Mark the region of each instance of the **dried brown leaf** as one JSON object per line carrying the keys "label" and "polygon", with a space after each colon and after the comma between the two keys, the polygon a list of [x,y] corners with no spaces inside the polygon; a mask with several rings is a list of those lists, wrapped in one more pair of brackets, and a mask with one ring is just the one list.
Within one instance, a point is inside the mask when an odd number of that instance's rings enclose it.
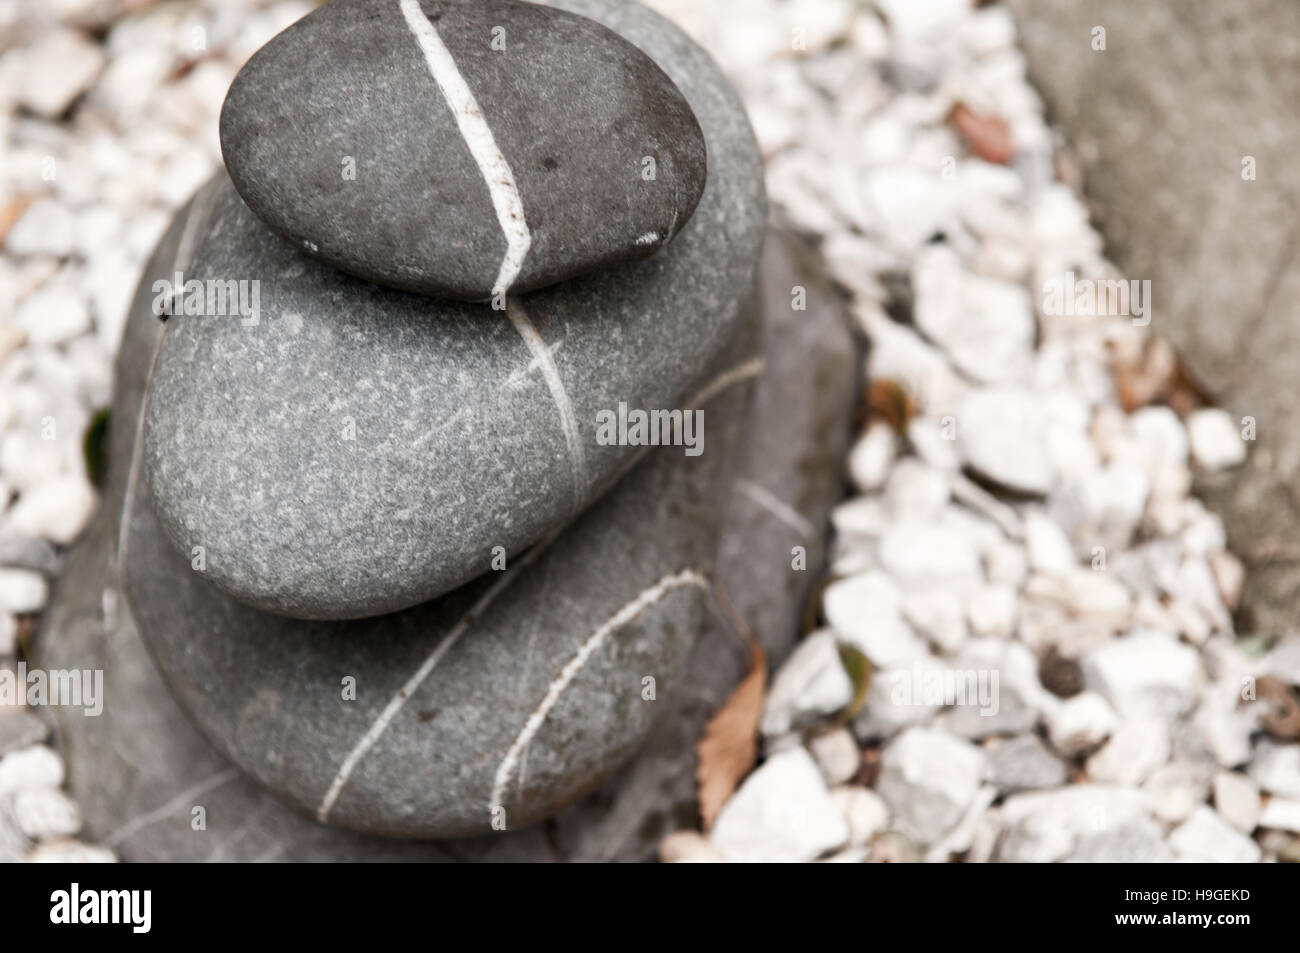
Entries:
{"label": "dried brown leaf", "polygon": [[1256,680],[1256,693],[1258,698],[1268,703],[1269,709],[1260,719],[1265,728],[1276,738],[1283,740],[1293,740],[1300,739],[1300,701],[1290,687],[1274,676],[1262,676]]}
{"label": "dried brown leaf", "polygon": [[1015,155],[1008,124],[1001,117],[977,113],[962,103],[957,103],[949,113],[949,120],[962,135],[972,153],[987,162],[998,164],[1008,164]]}
{"label": "dried brown leaf", "polygon": [[871,380],[866,392],[865,399],[868,420],[879,418],[885,420],[899,435],[905,435],[910,422],[917,412],[916,404],[900,383],[892,379]]}
{"label": "dried brown leaf", "polygon": [[766,692],[766,665],[765,654],[753,632],[739,619],[719,588],[719,600],[736,629],[748,641],[751,657],[750,671],[710,721],[697,747],[698,804],[705,832],[710,829],[718,813],[744,777],[754,766],[758,752],[758,727]]}
{"label": "dried brown leaf", "polygon": [[1140,353],[1135,356],[1114,356],[1113,363],[1117,392],[1122,408],[1129,413],[1153,404],[1166,404],[1182,416],[1199,407],[1210,404],[1211,400],[1177,353],[1167,341],[1154,337],[1148,340]]}
{"label": "dried brown leaf", "polygon": [[19,195],[0,205],[0,243],[3,243],[9,231],[30,205],[31,199],[25,195]]}

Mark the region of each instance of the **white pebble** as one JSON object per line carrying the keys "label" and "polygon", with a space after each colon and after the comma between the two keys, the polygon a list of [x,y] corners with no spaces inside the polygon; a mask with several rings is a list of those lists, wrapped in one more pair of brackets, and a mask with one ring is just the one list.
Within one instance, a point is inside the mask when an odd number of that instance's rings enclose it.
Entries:
{"label": "white pebble", "polygon": [[30,570],[9,568],[0,570],[0,611],[18,614],[39,612],[45,605],[49,595],[47,582],[41,574]]}
{"label": "white pebble", "polygon": [[53,119],[64,113],[76,97],[89,88],[105,65],[106,57],[100,45],[91,41],[78,31],[60,28],[46,33],[43,38],[25,51],[17,96],[19,102],[38,115]]}
{"label": "white pebble", "polygon": [[975,470],[995,483],[1020,492],[1044,495],[1053,487],[1053,472],[1044,447],[1043,435],[1046,424],[1041,405],[1031,392],[1016,388],[999,388],[974,391],[963,404],[957,422],[959,444],[967,463]]}
{"label": "white pebble", "polygon": [[64,768],[61,760],[53,750],[43,745],[35,745],[10,752],[0,759],[0,794],[16,791],[21,788],[38,787],[59,788],[64,779]]}
{"label": "white pebble", "polygon": [[874,836],[889,824],[889,810],[883,799],[872,790],[859,786],[845,785],[833,788],[830,792],[831,800],[839,810],[849,829],[848,845],[853,846],[863,846],[869,844]]}
{"label": "white pebble", "polygon": [[1260,859],[1261,851],[1258,844],[1232,827],[1210,807],[1202,806],[1186,821],[1170,834],[1169,843],[1182,860],[1194,862],[1231,863],[1254,863]]}
{"label": "white pebble", "polygon": [[1168,760],[1172,748],[1168,727],[1160,720],[1146,719],[1125,722],[1112,732],[1110,738],[1102,748],[1088,759],[1087,772],[1093,780],[1112,783],[1127,787],[1136,787]]}
{"label": "white pebble", "polygon": [[21,829],[29,837],[35,840],[49,840],[74,835],[81,828],[81,817],[79,809],[75,802],[60,790],[47,787],[22,788],[15,793],[13,801],[14,814]]}
{"label": "white pebble", "polygon": [[1163,633],[1139,630],[1089,653],[1082,663],[1086,686],[1105,696],[1117,712],[1126,718],[1171,718],[1187,711],[1194,705],[1201,674],[1200,660],[1196,651]]}
{"label": "white pebble", "polygon": [[1259,827],[1284,830],[1294,832],[1300,832],[1300,801],[1280,798],[1270,798],[1259,818]]}
{"label": "white pebble", "polygon": [[965,536],[950,525],[937,522],[917,522],[910,521],[898,524],[886,531],[880,542],[880,560],[883,568],[900,579],[914,581],[930,579],[972,578],[978,575],[980,568],[978,553]]}
{"label": "white pebble", "polygon": [[1167,823],[1175,824],[1183,822],[1199,807],[1203,805],[1209,796],[1210,784],[1207,767],[1201,763],[1185,761],[1175,761],[1158,768],[1142,786],[1141,791],[1151,800],[1153,812],[1158,819]]}
{"label": "white pebble", "polygon": [[86,844],[71,840],[61,840],[39,845],[26,858],[27,862],[36,863],[85,864],[83,863],[116,863],[117,859],[111,850],[103,847]]}
{"label": "white pebble", "polygon": [[1248,770],[1249,775],[1266,791],[1273,795],[1300,801],[1300,743],[1282,744],[1266,739],[1259,743]]}
{"label": "white pebble", "polygon": [[971,630],[976,637],[1010,638],[1015,630],[1018,612],[1018,604],[1015,590],[1007,585],[984,585],[975,590],[967,603],[967,617]]}
{"label": "white pebble", "polygon": [[1094,692],[1082,692],[1066,700],[1047,715],[1049,736],[1054,747],[1064,756],[1073,757],[1099,745],[1111,734],[1119,720],[1104,698]]}
{"label": "white pebble", "polygon": [[90,315],[85,301],[78,293],[66,288],[44,288],[26,299],[15,316],[16,322],[25,332],[29,342],[35,344],[53,344],[62,342],[86,332],[90,327]]}
{"label": "white pebble", "polygon": [[853,700],[854,688],[841,660],[834,636],[830,631],[819,631],[811,634],[799,643],[775,675],[765,701],[760,727],[764,736],[773,737],[783,735],[811,717],[831,715],[844,708]]}
{"label": "white pebble", "polygon": [[838,580],[827,587],[823,597],[823,611],[829,624],[841,639],[855,646],[878,667],[908,663],[928,655],[925,644],[908,626],[901,616],[902,594],[895,583],[885,573],[870,571]]}
{"label": "white pebble", "polygon": [[74,541],[93,515],[97,497],[89,483],[79,475],[59,477],[24,493],[9,514],[9,525],[17,532],[46,539],[61,545],[67,545]]}
{"label": "white pebble", "polygon": [[1188,420],[1188,429],[1193,456],[1198,466],[1211,471],[1224,469],[1242,463],[1246,456],[1246,447],[1236,423],[1226,411],[1219,409],[1201,409],[1192,413]]}
{"label": "white pebble", "polygon": [[19,256],[48,255],[57,258],[66,257],[72,253],[75,243],[75,218],[65,206],[52,199],[39,199],[31,204],[10,230],[3,245],[8,252]]}
{"label": "white pebble", "polygon": [[970,743],[941,732],[918,727],[907,729],[886,748],[882,756],[878,791],[890,809],[899,830],[918,843],[928,845],[938,842],[957,825],[976,796],[985,767],[984,754]]}
{"label": "white pebble", "polygon": [[898,440],[893,428],[880,420],[869,426],[866,432],[855,444],[851,451],[849,459],[849,470],[855,486],[862,493],[871,493],[881,488],[889,475],[889,471],[898,450]]}
{"label": "white pebble", "polygon": [[668,835],[659,843],[659,859],[665,863],[702,862],[715,862],[723,860],[722,856],[704,835],[695,830],[680,830]]}
{"label": "white pebble", "polygon": [[710,836],[714,847],[731,861],[799,862],[812,860],[845,844],[850,834],[847,824],[831,799],[821,773],[804,748],[794,747],[773,755],[748,777],[718,815]]}
{"label": "white pebble", "polygon": [[808,746],[828,785],[832,786],[848,782],[857,774],[862,762],[861,754],[853,735],[847,728],[840,728],[814,738]]}
{"label": "white pebble", "polygon": [[1033,509],[1026,514],[1024,519],[1025,545],[1030,567],[1040,572],[1064,575],[1076,569],[1079,564],[1069,539],[1061,527],[1039,510]]}
{"label": "white pebble", "polygon": [[1253,780],[1237,772],[1221,771],[1215,775],[1213,783],[1214,805],[1219,814],[1232,826],[1243,833],[1250,834],[1260,822],[1261,802],[1259,787]]}
{"label": "white pebble", "polygon": [[943,513],[952,495],[952,478],[949,473],[913,457],[907,457],[900,460],[889,475],[885,491],[885,497],[891,515],[896,521],[917,520],[931,520]]}

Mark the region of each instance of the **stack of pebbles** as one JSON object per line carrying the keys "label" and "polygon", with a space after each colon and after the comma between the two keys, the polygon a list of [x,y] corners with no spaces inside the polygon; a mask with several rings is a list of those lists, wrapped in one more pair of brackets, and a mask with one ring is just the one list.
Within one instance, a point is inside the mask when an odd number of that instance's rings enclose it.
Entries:
{"label": "stack of pebbles", "polygon": [[[119,355],[105,508],[72,558],[38,646],[42,665],[105,669],[104,716],[63,715],[59,724],[89,832],[128,859],[432,857],[419,840],[486,834],[447,856],[537,856],[536,833],[509,834],[573,805],[623,766],[650,737],[664,698],[690,690],[692,645],[708,624],[719,531],[739,485],[735,467],[794,474],[815,553],[836,469],[811,459],[806,440],[755,449],[749,397],[764,368],[761,310],[750,303],[765,225],[761,162],[739,100],[707,56],[660,17],[622,0],[567,0],[546,6],[508,0],[335,0],[273,38],[237,75],[222,112],[223,172],[182,208],[145,268]],[[801,357],[843,352],[803,395],[822,435],[844,432],[854,363],[826,292],[814,290]],[[788,577],[793,529],[765,541],[767,563]],[[587,856],[618,854],[627,836],[587,849]],[[788,385],[800,375],[799,360],[778,359]]]}

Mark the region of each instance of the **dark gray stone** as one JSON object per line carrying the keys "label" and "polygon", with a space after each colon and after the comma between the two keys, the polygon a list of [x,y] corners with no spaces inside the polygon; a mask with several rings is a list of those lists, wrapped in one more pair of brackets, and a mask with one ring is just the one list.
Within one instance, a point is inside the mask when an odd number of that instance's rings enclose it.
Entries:
{"label": "dark gray stone", "polygon": [[[202,546],[206,578],[253,607],[303,618],[355,618],[400,610],[444,594],[489,569],[495,546],[515,555],[598,498],[635,448],[597,443],[596,414],[618,408],[679,408],[731,337],[754,274],[763,226],[762,167],[741,103],[712,62],[667,22],[636,5],[603,0],[572,0],[573,8],[592,14],[654,56],[691,101],[714,159],[698,215],[662,254],[512,300],[511,318],[479,305],[425,299],[359,282],[299,252],[264,228],[228,185],[218,194],[212,223],[191,270],[195,279],[260,280],[260,321],[247,327],[239,316],[175,316],[169,321],[147,411],[145,467],[166,533],[188,559]],[[516,323],[526,321],[537,331],[531,347]]]}
{"label": "dark gray stone", "polygon": [[[429,295],[481,301],[494,294],[508,244],[484,172],[460,127],[441,73],[436,79],[408,16],[450,55],[446,68],[467,86],[490,133],[482,148],[504,158],[509,168],[490,176],[494,182],[514,181],[530,241],[511,289],[523,292],[648,256],[665,246],[690,218],[705,186],[706,148],[700,125],[673,80],[636,46],[591,19],[546,6],[505,0],[334,0],[280,33],[248,61],[231,86],[221,117],[221,141],[227,167],[244,200],[276,231],[336,268],[383,285]],[[713,141],[723,163],[736,144]],[[583,316],[599,328],[603,317],[598,311]]]}
{"label": "dark gray stone", "polygon": [[[197,733],[171,696],[145,651],[110,568],[112,521],[132,464],[129,447],[110,456],[107,505],[73,553],[36,641],[45,667],[97,666],[106,670],[106,709],[99,719],[61,712],[60,737],[69,760],[69,785],[83,804],[88,838],[105,840],[127,860],[648,860],[663,833],[695,823],[694,748],[705,723],[747,670],[746,648],[713,613],[692,653],[681,687],[659,695],[666,710],[638,757],[586,799],[543,824],[519,831],[439,843],[405,842],[325,828],[288,809],[240,774]],[[740,613],[756,631],[775,664],[799,634],[804,602],[819,576],[828,508],[843,494],[842,470],[855,400],[858,361],[835,294],[793,243],[778,235],[769,242],[763,269],[766,309],[766,369],[759,385],[740,477],[796,510],[812,532],[742,490],[731,495],[718,575]],[[147,296],[134,310],[120,364],[115,416],[137,417],[145,358],[159,326],[147,313]],[[791,311],[789,286],[808,287],[808,311]],[[792,570],[789,554],[791,545],[807,545],[808,571]],[[195,831],[191,812],[203,806],[207,826]]]}
{"label": "dark gray stone", "polygon": [[[1300,181],[1290,172],[1300,141],[1294,105],[1300,95],[1300,73],[1294,68],[1300,6],[1283,0],[1138,4],[1109,0],[1080,4],[1071,0],[1007,0],[1017,20],[1031,75],[1082,164],[1086,191],[1107,242],[1107,253],[1129,278],[1151,280],[1153,306],[1151,330],[1175,344],[1195,377],[1235,418],[1254,417],[1258,428],[1248,461],[1238,468],[1199,476],[1196,491],[1224,519],[1230,546],[1248,566],[1238,629],[1275,635],[1293,628],[1300,581],[1300,432],[1293,425],[1300,329],[1294,317],[1300,306]],[[1093,52],[1090,41],[1094,26],[1107,28],[1107,50]],[[1243,180],[1243,158],[1254,157],[1256,179]]]}

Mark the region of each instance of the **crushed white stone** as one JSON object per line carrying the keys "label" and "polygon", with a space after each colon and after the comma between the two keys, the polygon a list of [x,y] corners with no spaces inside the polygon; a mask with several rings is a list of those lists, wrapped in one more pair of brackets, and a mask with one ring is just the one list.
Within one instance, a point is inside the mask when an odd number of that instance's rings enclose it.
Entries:
{"label": "crushed white stone", "polygon": [[748,777],[718,815],[710,836],[713,846],[727,859],[735,861],[810,861],[844,845],[849,840],[850,828],[833,801],[819,770],[805,749],[794,747],[773,755]]}
{"label": "crushed white stone", "polygon": [[[1116,278],[1080,195],[1055,178],[1054,134],[1028,81],[1008,11],[963,0],[714,0],[649,0],[683,25],[719,59],[747,101],[768,163],[767,190],[778,220],[819,241],[830,273],[850,296],[852,318],[869,342],[866,377],[897,382],[916,406],[902,438],[883,420],[870,421],[848,460],[854,495],[832,513],[832,581],[822,593],[821,612],[835,637],[862,650],[875,667],[862,709],[850,724],[858,745],[881,753],[877,790],[892,809],[891,829],[874,833],[869,859],[1073,860],[1273,859],[1280,848],[1254,842],[1250,784],[1273,796],[1280,820],[1300,794],[1300,746],[1260,737],[1259,712],[1238,697],[1243,680],[1268,672],[1300,684],[1300,653],[1284,641],[1261,663],[1237,648],[1233,615],[1245,581],[1243,564],[1228,551],[1223,523],[1191,495],[1193,471],[1237,466],[1247,451],[1236,424],[1222,411],[1202,408],[1185,417],[1162,405],[1126,412],[1119,402],[1111,355],[1143,353],[1151,333],[1123,318],[1057,314],[1048,295],[1051,280]],[[973,157],[946,118],[956,101],[1007,122],[1016,158],[1004,168]],[[998,708],[984,713],[950,693],[998,675]],[[791,48],[790,27],[807,28],[807,49]],[[858,790],[836,788],[834,799],[861,802]],[[858,835],[836,859],[859,859]],[[802,650],[787,665],[796,673],[808,664]],[[800,708],[786,692],[781,708]]]}

